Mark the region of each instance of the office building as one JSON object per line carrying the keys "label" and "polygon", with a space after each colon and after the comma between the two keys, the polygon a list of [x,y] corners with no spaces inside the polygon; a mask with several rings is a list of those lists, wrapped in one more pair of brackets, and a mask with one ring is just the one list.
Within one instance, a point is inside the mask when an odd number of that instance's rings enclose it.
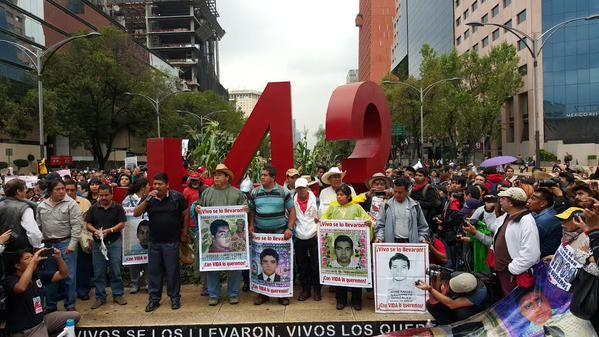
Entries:
{"label": "office building", "polygon": [[[599,96],[592,94],[599,91],[599,22],[582,20],[571,24],[555,33],[545,44],[538,60],[538,73],[539,113],[541,148],[555,154],[561,159],[568,153],[581,165],[589,164],[589,156],[596,156],[599,152],[599,138],[595,135],[599,127]],[[455,32],[455,48],[460,53],[471,51],[486,53],[495,45],[506,42],[517,47],[520,59],[519,70],[523,74],[524,84],[518,93],[505,103],[501,113],[502,137],[497,149],[504,154],[531,156],[535,154],[535,132],[537,119],[535,115],[533,87],[533,58],[524,44],[515,36],[502,28],[489,26],[471,27],[465,24],[471,21],[500,24],[515,28],[530,35],[544,31],[565,20],[599,13],[599,2],[591,0],[569,1],[552,0],[534,1],[490,0],[455,0],[454,22]]]}
{"label": "office building", "polygon": [[248,117],[251,114],[262,93],[262,92],[254,90],[229,90],[229,100],[234,102],[237,109],[243,111],[244,117]]}
{"label": "office building", "polygon": [[[44,49],[80,31],[97,31],[106,27],[125,28],[87,0],[64,0],[60,1],[42,0],[2,0],[0,4],[0,39],[12,41],[27,46],[32,46]],[[31,65],[27,56],[16,48],[3,42],[0,46],[0,79],[7,81],[17,88],[21,88],[23,94],[28,90],[36,87],[35,77],[31,76]],[[27,159],[30,154],[37,160],[39,159],[39,137],[36,111],[34,127],[24,137],[16,138],[0,131],[0,162],[9,162],[8,153],[10,153],[10,161],[18,159]],[[68,138],[57,136],[44,138],[48,159],[54,155],[71,157],[75,161],[83,161],[90,162],[94,159],[90,152],[80,147],[71,146]],[[116,138],[114,144],[115,150],[110,159],[123,160],[126,151],[132,151],[142,156],[145,152],[145,142],[130,136],[128,130],[123,130]],[[178,71],[158,55],[139,44],[130,44],[135,49],[134,54],[142,62],[176,77]]]}
{"label": "office building", "polygon": [[391,69],[395,75],[402,79],[412,76],[419,78],[422,59],[421,50],[423,45],[427,44],[439,54],[450,52],[453,48],[453,0],[395,0],[396,14],[394,18],[394,26]]}
{"label": "office building", "polygon": [[346,84],[354,83],[359,81],[359,73],[358,69],[350,69],[347,74],[346,77]]}
{"label": "office building", "polygon": [[189,88],[200,90],[211,90],[224,97],[228,95],[227,91],[221,84],[219,80],[219,40],[224,36],[225,32],[218,22],[218,13],[215,0],[101,0],[107,3],[102,6],[106,12],[123,24],[136,39],[161,56],[174,66],[180,69],[180,76],[186,83]]}
{"label": "office building", "polygon": [[359,14],[357,14],[355,21],[356,26],[359,27],[359,81],[365,81],[369,80],[379,83],[382,81],[383,77],[389,74],[391,65],[391,52],[393,41],[393,19],[395,15],[395,0],[360,0],[359,5]]}

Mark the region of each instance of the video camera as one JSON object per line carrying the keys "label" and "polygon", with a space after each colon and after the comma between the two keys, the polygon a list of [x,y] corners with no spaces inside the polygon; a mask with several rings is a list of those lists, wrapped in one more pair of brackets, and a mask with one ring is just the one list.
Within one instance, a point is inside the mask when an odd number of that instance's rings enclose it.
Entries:
{"label": "video camera", "polygon": [[452,269],[444,267],[439,265],[433,264],[431,264],[428,269],[427,272],[430,277],[439,277],[444,280],[448,280],[451,278],[452,274],[454,271]]}
{"label": "video camera", "polygon": [[560,184],[560,179],[558,178],[550,178],[552,179],[539,180],[537,183],[539,187],[549,187],[547,188],[558,187]]}

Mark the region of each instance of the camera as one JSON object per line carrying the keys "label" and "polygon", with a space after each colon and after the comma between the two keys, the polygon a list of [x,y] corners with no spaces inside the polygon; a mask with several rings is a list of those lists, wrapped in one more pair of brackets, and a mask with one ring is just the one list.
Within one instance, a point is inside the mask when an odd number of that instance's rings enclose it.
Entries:
{"label": "camera", "polygon": [[45,248],[40,254],[41,257],[46,257],[48,258],[53,256],[54,254],[54,249],[52,248]]}
{"label": "camera", "polygon": [[375,191],[375,196],[379,196],[384,197],[386,196],[386,192],[384,191],[377,191],[376,193]]}
{"label": "camera", "polygon": [[430,277],[439,277],[444,280],[449,280],[453,271],[452,270],[439,265],[433,264],[431,264],[428,269],[427,272]]}
{"label": "camera", "polygon": [[552,179],[539,180],[538,182],[538,186],[541,187],[547,187],[552,188],[550,187],[555,187],[559,186],[560,181],[559,178],[550,178]]}

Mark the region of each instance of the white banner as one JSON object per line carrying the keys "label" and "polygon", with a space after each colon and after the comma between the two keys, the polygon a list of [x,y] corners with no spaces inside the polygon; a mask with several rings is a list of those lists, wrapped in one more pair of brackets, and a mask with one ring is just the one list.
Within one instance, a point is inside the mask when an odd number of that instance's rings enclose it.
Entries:
{"label": "white banner", "polygon": [[36,176],[6,176],[5,179],[5,183],[9,182],[10,180],[17,179],[24,181],[28,189],[30,188],[34,188],[38,181],[38,177]]}
{"label": "white banner", "polygon": [[372,287],[370,247],[370,227],[362,220],[321,220],[318,227],[319,266],[320,272],[320,283],[325,285],[346,286],[350,287],[367,288]]}
{"label": "white banner", "polygon": [[293,248],[292,239],[284,240],[284,234],[255,234],[252,243],[250,282],[250,290],[257,293],[272,297],[293,297]]}
{"label": "white banner", "polygon": [[428,280],[427,271],[429,264],[428,245],[423,244],[374,243],[375,301],[375,312],[380,313],[425,313],[426,309],[427,292],[414,287],[416,282]]}
{"label": "white banner", "polygon": [[148,262],[149,225],[149,222],[141,217],[134,217],[133,215],[134,207],[124,207],[125,213],[127,217],[127,221],[123,233],[123,243],[122,247],[123,251],[123,265],[127,265],[144,264]]}
{"label": "white banner", "polygon": [[224,206],[222,207],[202,207],[199,219],[195,222],[200,224],[200,234],[198,238],[200,250],[200,255],[199,262],[201,271],[238,270],[249,269],[249,255],[247,214],[244,210],[244,206]]}
{"label": "white banner", "polygon": [[574,259],[575,251],[570,245],[560,245],[549,265],[548,276],[550,282],[559,288],[568,292],[571,286],[571,282],[578,269],[582,267],[582,264],[578,262]]}

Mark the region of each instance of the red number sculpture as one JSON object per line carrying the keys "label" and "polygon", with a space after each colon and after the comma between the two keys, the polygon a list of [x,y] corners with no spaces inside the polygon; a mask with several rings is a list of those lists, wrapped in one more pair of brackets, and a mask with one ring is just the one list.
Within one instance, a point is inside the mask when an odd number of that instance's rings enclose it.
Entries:
{"label": "red number sculpture", "polygon": [[265,136],[270,130],[272,165],[278,170],[277,181],[280,185],[284,182],[286,170],[294,166],[293,131],[291,105],[291,95],[290,82],[270,82],[266,87],[247,121],[235,142],[225,161],[225,165],[235,173],[235,180],[233,184],[238,185],[243,178],[243,174],[245,173]]}
{"label": "red number sculpture", "polygon": [[326,121],[326,140],[356,140],[355,147],[349,158],[342,161],[342,169],[348,171],[344,181],[352,184],[356,187],[363,186],[364,182],[376,172],[382,172],[388,160],[391,148],[391,119],[387,100],[380,86],[373,82],[369,81],[340,86],[334,91],[328,105]]}

